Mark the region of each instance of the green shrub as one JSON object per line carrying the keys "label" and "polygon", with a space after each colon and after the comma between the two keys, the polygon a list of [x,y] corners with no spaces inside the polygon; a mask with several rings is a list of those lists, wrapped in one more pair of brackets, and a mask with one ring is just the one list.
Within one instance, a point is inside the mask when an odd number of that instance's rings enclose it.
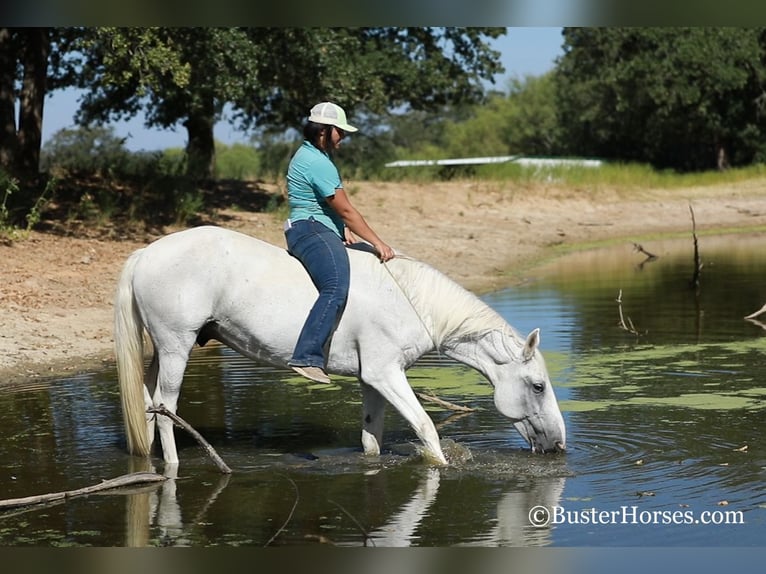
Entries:
{"label": "green shrub", "polygon": [[97,174],[106,175],[116,172],[122,172],[129,162],[131,153],[124,147],[124,140],[114,135],[112,127],[86,127],[84,128],[68,128],[60,130],[54,134],[41,150],[40,166],[42,171],[49,172],[62,172],[72,174]]}
{"label": "green shrub", "polygon": [[215,176],[220,179],[248,180],[257,179],[261,173],[260,158],[258,152],[254,147],[242,144],[238,144],[228,145],[217,143],[216,148]]}
{"label": "green shrub", "polygon": [[7,241],[24,238],[40,222],[43,210],[55,192],[56,186],[56,180],[52,178],[48,180],[42,190],[34,186],[27,189],[20,186],[19,181],[0,170],[0,239]]}

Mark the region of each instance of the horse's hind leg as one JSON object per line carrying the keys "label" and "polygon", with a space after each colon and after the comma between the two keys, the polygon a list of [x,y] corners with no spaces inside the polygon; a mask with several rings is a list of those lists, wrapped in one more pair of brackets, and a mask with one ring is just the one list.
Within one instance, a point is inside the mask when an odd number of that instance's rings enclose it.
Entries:
{"label": "horse's hind leg", "polygon": [[[144,400],[147,411],[153,406],[153,396],[157,387],[157,383],[159,366],[159,358],[157,352],[154,352],[149,366],[144,379]],[[150,447],[153,443],[155,438],[156,419],[158,414],[146,412],[147,431]]]}
{"label": "horse's hind leg", "polygon": [[[156,408],[163,404],[171,413],[176,413],[179,394],[184,372],[188,359],[188,353],[181,353],[177,352],[167,353],[160,352],[157,384],[153,397],[153,403]],[[160,437],[163,453],[163,457],[166,464],[175,464],[179,462],[175,440],[172,420],[166,416],[158,415],[156,422]]]}
{"label": "horse's hind leg", "polygon": [[361,384],[363,404],[363,427],[361,440],[365,455],[376,456],[380,454],[381,449],[386,400],[378,391],[369,385],[362,381]]}

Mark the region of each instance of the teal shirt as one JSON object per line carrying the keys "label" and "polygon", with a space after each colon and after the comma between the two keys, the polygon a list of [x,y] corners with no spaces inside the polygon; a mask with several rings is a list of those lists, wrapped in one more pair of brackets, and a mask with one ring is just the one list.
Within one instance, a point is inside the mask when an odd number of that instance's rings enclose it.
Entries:
{"label": "teal shirt", "polygon": [[337,168],[328,155],[315,147],[308,141],[304,141],[291,160],[287,172],[287,181],[288,201],[291,221],[305,220],[311,217],[322,223],[335,232],[342,238],[344,237],[344,224],[342,220],[327,202],[327,198],[335,195],[336,190],[344,187]]}

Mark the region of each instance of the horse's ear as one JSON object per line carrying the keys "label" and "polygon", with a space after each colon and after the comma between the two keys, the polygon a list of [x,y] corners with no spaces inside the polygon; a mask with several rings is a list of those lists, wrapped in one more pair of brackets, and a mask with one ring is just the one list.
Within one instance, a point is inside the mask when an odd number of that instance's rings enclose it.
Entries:
{"label": "horse's ear", "polygon": [[522,352],[522,356],[524,361],[528,361],[534,357],[535,350],[537,349],[540,343],[540,329],[536,328],[528,335]]}

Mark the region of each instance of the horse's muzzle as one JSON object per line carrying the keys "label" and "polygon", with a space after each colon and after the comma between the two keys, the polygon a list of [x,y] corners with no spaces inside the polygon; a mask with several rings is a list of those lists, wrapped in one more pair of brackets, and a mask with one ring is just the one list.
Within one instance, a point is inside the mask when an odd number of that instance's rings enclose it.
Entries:
{"label": "horse's muzzle", "polygon": [[564,453],[566,450],[566,446],[564,442],[560,441],[555,441],[553,448],[545,449],[538,445],[532,444],[531,449],[533,453],[549,454],[550,453]]}

